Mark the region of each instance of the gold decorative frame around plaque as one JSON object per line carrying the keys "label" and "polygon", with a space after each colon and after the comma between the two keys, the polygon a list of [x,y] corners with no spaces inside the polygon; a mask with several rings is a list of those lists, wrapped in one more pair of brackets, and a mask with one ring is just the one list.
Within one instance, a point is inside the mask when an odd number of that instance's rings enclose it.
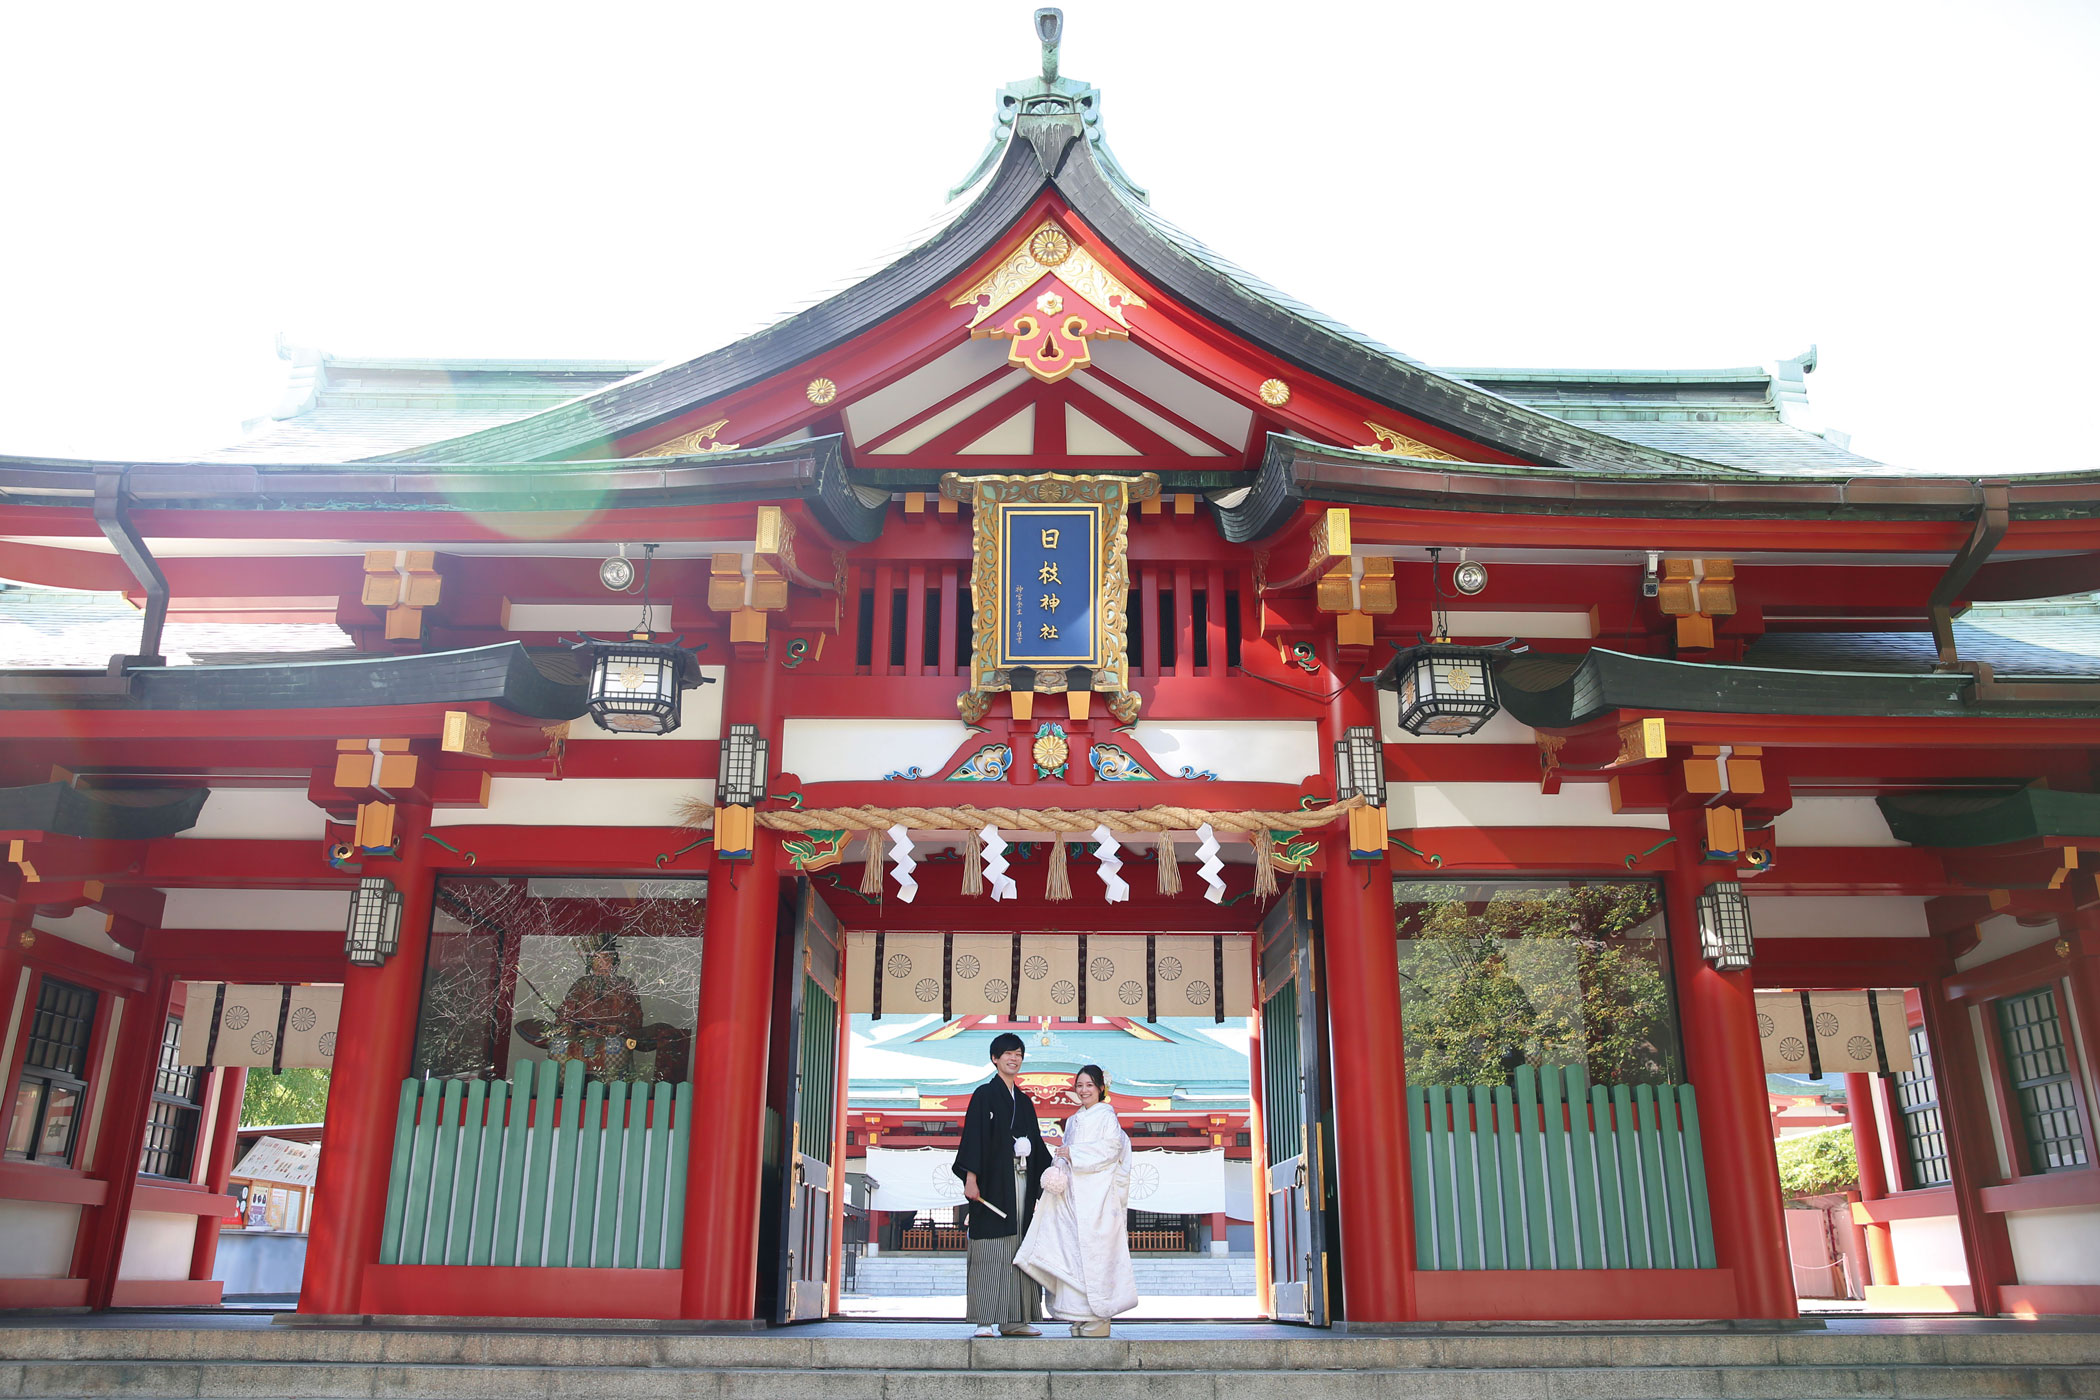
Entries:
{"label": "gold decorative frame around plaque", "polygon": [[[1161,483],[1152,472],[1130,476],[1038,474],[967,476],[952,472],[941,478],[941,496],[971,505],[974,513],[971,587],[974,621],[970,689],[958,697],[958,709],[965,722],[975,723],[988,712],[992,694],[1013,689],[1012,671],[997,664],[1003,622],[1001,577],[1002,519],[1006,506],[1048,504],[1098,505],[1100,577],[1093,611],[1100,662],[1094,666],[1090,689],[1104,693],[1109,712],[1125,724],[1135,719],[1141,700],[1129,687],[1126,610],[1129,588],[1127,511],[1131,504],[1157,497]],[[1036,693],[1057,694],[1069,689],[1065,670],[1041,669],[1030,688]]]}

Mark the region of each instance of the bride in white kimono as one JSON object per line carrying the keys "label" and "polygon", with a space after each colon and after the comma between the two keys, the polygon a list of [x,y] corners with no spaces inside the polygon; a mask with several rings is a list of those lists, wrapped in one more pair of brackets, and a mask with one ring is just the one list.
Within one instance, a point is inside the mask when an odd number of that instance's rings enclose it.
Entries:
{"label": "bride in white kimono", "polygon": [[1131,1172],[1131,1145],[1106,1097],[1106,1078],[1099,1066],[1087,1065],[1074,1076],[1074,1089],[1082,1107],[1067,1120],[1052,1171],[1045,1175],[1043,1196],[1013,1264],[1048,1289],[1050,1315],[1070,1322],[1073,1336],[1104,1337],[1110,1335],[1110,1319],[1135,1307],[1139,1299],[1129,1252],[1126,1218]]}

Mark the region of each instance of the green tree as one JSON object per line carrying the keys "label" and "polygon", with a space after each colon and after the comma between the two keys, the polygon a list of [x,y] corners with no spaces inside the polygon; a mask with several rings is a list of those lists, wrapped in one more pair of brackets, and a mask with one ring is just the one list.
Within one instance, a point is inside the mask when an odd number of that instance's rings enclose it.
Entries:
{"label": "green tree", "polygon": [[1671,1082],[1677,1067],[1668,978],[1659,929],[1641,930],[1660,914],[1659,891],[1650,883],[1620,881],[1547,885],[1512,882],[1503,886],[1447,882],[1401,883],[1395,888],[1407,1078],[1412,1084],[1502,1085],[1516,1065],[1583,1065],[1594,1084]]}
{"label": "green tree", "polygon": [[278,1126],[321,1122],[325,1116],[329,1085],[329,1070],[317,1068],[291,1068],[277,1075],[251,1070],[247,1079],[241,1118],[241,1126]]}
{"label": "green tree", "polygon": [[1849,1126],[1827,1128],[1780,1139],[1774,1146],[1782,1189],[1789,1198],[1831,1193],[1851,1189],[1858,1184],[1858,1166],[1855,1143]]}

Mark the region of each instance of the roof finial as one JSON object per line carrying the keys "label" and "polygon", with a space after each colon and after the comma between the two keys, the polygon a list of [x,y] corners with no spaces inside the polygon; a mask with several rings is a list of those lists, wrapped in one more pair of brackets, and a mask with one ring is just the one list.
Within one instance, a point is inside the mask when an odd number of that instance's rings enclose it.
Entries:
{"label": "roof finial", "polygon": [[1060,46],[1063,16],[1061,9],[1046,7],[1034,11],[1034,23],[1041,45],[1042,79],[1046,86],[1057,83],[1059,75]]}

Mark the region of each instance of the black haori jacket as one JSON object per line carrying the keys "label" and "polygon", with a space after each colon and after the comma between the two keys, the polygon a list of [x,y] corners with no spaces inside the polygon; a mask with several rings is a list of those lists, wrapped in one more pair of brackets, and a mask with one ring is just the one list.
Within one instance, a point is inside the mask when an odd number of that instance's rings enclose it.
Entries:
{"label": "black haori jacket", "polygon": [[[1017,1087],[1011,1094],[997,1076],[974,1091],[965,1117],[953,1171],[959,1180],[975,1172],[982,1200],[1006,1212],[1005,1219],[976,1203],[969,1204],[967,1234],[972,1239],[1004,1238],[1025,1231],[1039,1197],[1041,1176],[1052,1162],[1030,1097]],[[1023,1136],[1030,1142],[1025,1201],[1016,1205],[1012,1141]]]}

